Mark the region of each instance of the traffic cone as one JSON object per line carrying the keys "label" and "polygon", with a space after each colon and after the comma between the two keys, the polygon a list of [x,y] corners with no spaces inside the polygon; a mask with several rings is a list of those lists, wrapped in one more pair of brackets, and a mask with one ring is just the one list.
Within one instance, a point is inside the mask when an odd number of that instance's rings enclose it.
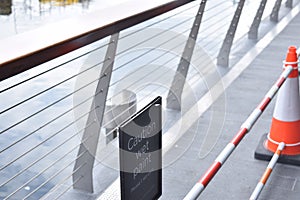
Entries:
{"label": "traffic cone", "polygon": [[284,63],[284,67],[291,65],[293,68],[293,70],[284,83],[280,89],[278,93],[277,99],[273,115],[272,123],[270,131],[266,145],[267,149],[275,153],[277,148],[280,142],[284,142],[286,145],[285,149],[282,152],[282,154],[291,155],[300,155],[300,104],[299,91],[298,68],[298,60],[295,46],[291,46],[288,51],[286,59]]}
{"label": "traffic cone", "polygon": [[296,47],[292,46],[288,48],[286,59],[284,62],[284,69],[288,66],[292,66],[293,70],[288,77],[278,92],[277,98],[273,115],[272,122],[269,134],[265,134],[262,138],[259,145],[255,152],[255,158],[265,160],[270,160],[273,154],[276,150],[280,142],[284,142],[286,145],[283,151],[279,162],[284,163],[291,164],[300,165],[300,102],[299,91],[298,68],[298,58],[297,51]]}

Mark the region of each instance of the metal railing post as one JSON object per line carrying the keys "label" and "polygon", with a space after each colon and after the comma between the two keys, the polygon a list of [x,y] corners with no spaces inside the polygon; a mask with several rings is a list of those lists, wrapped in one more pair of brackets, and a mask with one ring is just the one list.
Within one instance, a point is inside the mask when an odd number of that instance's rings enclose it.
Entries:
{"label": "metal railing post", "polygon": [[222,46],[217,57],[217,65],[224,66],[228,66],[229,62],[229,56],[231,48],[234,38],[239,21],[243,7],[244,7],[245,0],[240,0],[239,2],[236,10],[225,38],[223,42]]}
{"label": "metal railing post", "polygon": [[96,151],[104,113],[106,100],[110,81],[114,62],[116,52],[119,33],[115,33],[117,34],[112,35],[108,47],[98,83],[96,90],[96,93],[94,97],[89,115],[86,123],[86,127],[83,134],[82,138],[82,142],[79,149],[77,158],[74,167],[72,176],[74,185],[73,184],[74,189],[77,189],[92,193],[93,193],[93,166],[94,164]]}
{"label": "metal railing post", "polygon": [[285,4],[286,7],[289,8],[293,8],[293,0],[287,0]]}
{"label": "metal railing post", "polygon": [[178,66],[175,75],[173,79],[172,84],[167,97],[167,108],[177,110],[181,110],[181,98],[186,78],[189,68],[190,63],[193,53],[198,34],[201,22],[207,0],[202,0],[201,2],[194,21],[186,44]]}
{"label": "metal railing post", "polygon": [[267,1],[268,0],[262,0],[258,9],[255,17],[252,23],[248,33],[248,38],[251,39],[257,39],[258,37],[258,29],[261,22],[261,20],[263,13],[264,12]]}
{"label": "metal railing post", "polygon": [[270,20],[274,22],[278,22],[279,11],[281,6],[282,0],[276,0],[276,1],[271,14],[270,16]]}

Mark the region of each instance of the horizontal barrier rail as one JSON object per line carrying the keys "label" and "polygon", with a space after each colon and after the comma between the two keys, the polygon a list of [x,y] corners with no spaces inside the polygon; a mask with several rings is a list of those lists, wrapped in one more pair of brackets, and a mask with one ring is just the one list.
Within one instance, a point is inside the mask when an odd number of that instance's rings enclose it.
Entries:
{"label": "horizontal barrier rail", "polygon": [[260,194],[269,178],[278,160],[280,155],[281,155],[281,151],[284,149],[285,145],[283,142],[279,144],[277,149],[270,161],[265,172],[264,173],[259,183],[258,183],[249,200],[257,200]]}
{"label": "horizontal barrier rail", "polygon": [[212,165],[202,177],[194,186],[185,197],[184,200],[193,200],[197,199],[219,170],[226,161],[230,156],[237,146],[248,132],[249,132],[255,123],[264,111],[271,101],[288,76],[293,70],[293,66],[287,66],[282,73],[277,81],[271,88],[266,95],[259,105],[250,115],[247,119],[242,125],[240,130],[232,140],[223,150],[217,157]]}

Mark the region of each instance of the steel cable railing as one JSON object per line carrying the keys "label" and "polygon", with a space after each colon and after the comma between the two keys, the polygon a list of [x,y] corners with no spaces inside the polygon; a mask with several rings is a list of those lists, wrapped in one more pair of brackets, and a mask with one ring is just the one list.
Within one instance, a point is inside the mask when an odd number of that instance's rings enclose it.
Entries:
{"label": "steel cable railing", "polygon": [[[74,151],[78,148],[80,144],[78,144],[70,150],[61,157],[57,159],[57,160],[50,164],[49,165],[49,166],[42,170],[36,175],[30,179],[16,190],[7,196],[6,198],[8,198],[14,195],[15,194],[39,176],[46,172],[49,169],[59,162],[69,154]],[[52,153],[60,147],[61,147],[66,143],[76,136],[80,135],[79,134],[84,128],[83,129],[74,134],[63,142],[41,157],[28,166],[27,169],[31,167],[33,164],[38,162],[43,159],[48,155]],[[25,199],[30,196],[44,185],[46,184],[59,174],[73,163],[75,162],[75,160],[82,156],[82,155],[87,152],[83,152],[83,153],[79,155],[70,163],[64,168],[58,172],[53,176],[46,181],[33,191],[24,198]],[[8,182],[25,171],[26,170],[21,170],[23,171],[18,173],[18,174],[11,178],[12,179],[6,182]],[[77,121],[81,118],[89,114],[87,113],[86,113],[83,115],[78,119],[73,122],[75,122]],[[94,122],[93,122],[85,127],[86,128],[92,125],[92,123],[96,123]],[[82,141],[83,143],[90,138],[86,138],[86,139]],[[65,129],[69,127],[71,126],[69,125],[63,128]],[[92,110],[88,112],[92,112],[95,110]],[[75,173],[75,172],[76,171],[72,172]],[[72,175],[73,174],[69,175],[72,176]],[[2,186],[4,185],[3,183]]]}
{"label": "steel cable railing", "polygon": [[[19,158],[24,156],[26,154],[27,154],[34,149],[40,145],[44,143],[48,140],[50,139],[61,132],[69,127],[74,123],[75,123],[83,117],[87,115],[88,113],[94,111],[92,110],[90,111],[76,120],[71,124],[68,125],[59,131],[55,134],[54,134],[50,137],[48,138],[44,141],[28,151],[23,154],[22,156],[18,157],[17,159],[19,159]],[[69,138],[60,145],[58,146],[54,149],[47,153],[47,155],[53,152],[54,151],[60,146],[68,141],[76,135],[78,135],[78,133]],[[26,169],[30,167],[35,163],[39,161],[44,158],[44,156],[46,156],[45,154],[43,157],[42,157],[26,168]],[[1,170],[6,167],[12,163],[16,161],[16,159],[15,160],[14,160],[6,165],[7,166],[2,167]],[[18,174],[19,175],[26,170],[23,170],[17,174],[13,177],[11,178],[15,178]],[[6,182],[6,183],[2,184],[2,186],[7,183],[8,182],[12,180],[13,179],[11,179]],[[78,148],[79,145],[75,146]]]}
{"label": "steel cable railing", "polygon": [[25,152],[21,155],[15,158],[14,159],[3,166],[0,167],[0,171],[1,171],[18,160],[26,155],[37,148],[38,147],[45,143],[62,132],[63,131],[65,130],[76,123],[78,120],[87,115],[91,112],[94,110],[92,110],[86,113],[78,119],[77,119],[73,121],[69,124],[64,127],[47,138],[40,143],[31,148]]}
{"label": "steel cable railing", "polygon": [[[73,94],[75,93],[69,93],[71,94],[65,96],[62,98],[50,104],[37,112],[22,120],[10,127],[6,129],[1,133],[3,133],[13,128],[24,121],[25,121],[46,109],[52,106]],[[60,117],[67,113],[68,111],[60,115],[56,118],[50,121],[37,129],[30,134],[25,136],[9,146],[5,148],[0,152],[2,152],[14,145],[15,145],[19,142],[20,142],[34,133],[35,133],[59,118]],[[53,86],[47,90],[45,90],[17,104],[16,104],[8,109],[7,110],[13,109],[13,108],[18,106],[27,101],[31,100],[35,97],[43,93],[48,91],[53,88],[67,81],[68,80],[65,80]],[[45,72],[30,78],[21,82],[10,87],[10,89],[15,87],[35,78],[40,76],[45,73],[57,68],[61,66],[57,66],[49,70],[48,70]],[[31,149],[21,156],[20,156],[12,161],[14,162],[21,157],[25,155],[45,142],[51,138],[52,137],[48,138],[43,142]],[[42,159],[38,159],[37,161],[32,163],[33,164],[37,162]],[[75,74],[74,76],[70,77],[69,79],[70,79],[76,76]],[[78,74],[77,75],[78,75],[85,72],[86,70],[85,71]],[[26,182],[27,185],[30,182]],[[7,165],[2,168],[9,166]],[[54,137],[56,134],[53,135],[53,136]],[[1,92],[5,92],[5,89],[4,91]],[[12,162],[8,163],[11,164]],[[32,165],[28,166],[31,167]],[[22,172],[25,171],[24,169]],[[20,174],[19,172],[18,176]],[[5,185],[7,183],[6,181]],[[63,63],[66,64],[68,63]]]}
{"label": "steel cable railing", "polygon": [[[75,159],[71,162],[66,165],[66,166],[62,168],[53,175],[45,182],[43,183],[37,188],[23,198],[24,199],[25,199],[31,196],[42,187],[49,182],[54,178],[56,177],[67,168],[72,166],[70,165],[75,163],[73,162],[77,161],[75,160],[82,156],[83,155],[85,154],[83,152],[80,156],[76,157],[76,159]],[[86,163],[83,163],[83,164],[79,166],[79,167],[74,170],[74,173],[83,167]],[[67,180],[73,175],[71,174],[64,178],[64,181],[62,183],[66,180]],[[75,184],[75,183],[76,182],[72,183]],[[59,185],[61,185],[60,183]]]}
{"label": "steel cable railing", "polygon": [[[72,96],[73,95],[80,90],[94,83],[100,79],[97,79],[91,82],[71,93],[70,93],[54,102],[48,105],[34,113],[28,116],[14,124],[8,127],[1,131],[0,130],[0,134],[2,134],[6,132],[16,126],[29,119],[38,114],[51,107],[65,99]],[[21,105],[19,102],[18,105],[14,105],[13,107],[15,107]],[[36,95],[33,96],[37,96],[37,93]],[[1,149],[0,154],[2,151]],[[52,87],[54,87],[53,85]],[[12,108],[11,106],[10,108]]]}
{"label": "steel cable railing", "polygon": [[[24,172],[35,164],[40,161],[53,152],[64,144],[69,141],[76,136],[78,136],[78,134],[83,130],[81,130],[69,137],[64,141],[53,149],[49,151],[45,154],[35,161],[33,162],[22,170],[16,174],[11,178],[5,182],[3,183],[1,183],[0,187],[2,187],[9,182]],[[81,116],[81,117],[74,121],[75,123],[79,120],[86,116],[91,112],[95,110],[93,110],[89,112]],[[61,130],[59,133],[66,129],[70,127],[71,126],[70,124],[68,125],[62,129]],[[3,166],[3,169],[10,165],[12,163],[9,163],[5,166]],[[49,139],[51,139],[50,137]],[[76,147],[78,147],[77,145]]]}
{"label": "steel cable railing", "polygon": [[[129,61],[126,63],[125,62],[125,65],[121,65],[122,66],[124,66],[127,64],[131,63],[129,62],[131,61],[135,61],[133,60],[138,59],[136,58],[138,57],[134,58]],[[147,52],[142,55],[141,55],[139,56],[143,56],[143,55],[149,53]],[[173,28],[177,26],[173,26],[172,28]],[[218,26],[217,30],[219,28]],[[229,14],[228,16],[230,16]],[[188,21],[187,19],[186,21]],[[215,24],[217,24],[216,22]],[[113,84],[115,84],[114,82]],[[191,17],[191,19],[192,19],[192,18]],[[185,21],[184,20],[184,22],[185,22]],[[186,30],[186,32],[187,32],[187,31]],[[225,33],[225,32],[224,31],[224,33]],[[112,85],[111,84],[111,86],[112,86]]]}
{"label": "steel cable railing", "polygon": [[[51,103],[50,106],[54,106]],[[21,103],[17,105],[20,105]],[[31,100],[30,98],[29,100]],[[24,103],[22,102],[22,103]],[[18,106],[16,105],[16,106]],[[37,96],[37,95],[36,95]]]}
{"label": "steel cable railing", "polygon": [[[14,145],[15,145],[40,130],[48,125],[52,123],[73,110],[74,109],[91,100],[95,97],[93,96],[92,96],[87,99],[83,101],[79,104],[76,105],[72,108],[68,110],[63,113],[59,114],[58,116],[44,124],[35,130],[24,136],[19,139],[13,143],[0,150],[0,154],[1,153],[5,151]],[[39,111],[41,112],[46,109],[54,105],[58,102],[64,99],[60,99],[58,101],[54,102],[46,107],[45,109]],[[75,93],[73,93],[67,96],[63,97],[65,99]],[[98,79],[94,81],[90,83],[90,84],[94,83],[99,80]],[[21,124],[21,121],[25,121],[26,120],[21,120],[20,122]],[[87,85],[81,88],[81,89],[85,87],[87,86]],[[28,118],[25,119],[29,119],[29,116]],[[8,129],[6,131],[10,129],[6,128]],[[76,91],[79,91],[80,89],[79,90]]]}
{"label": "steel cable railing", "polygon": [[[116,68],[112,70],[114,71],[118,70],[125,66],[126,66],[137,59],[139,59],[145,55],[155,50],[155,48],[157,48],[179,37],[180,37],[181,34],[189,31],[191,29],[188,29],[184,31],[179,33],[175,36],[171,38],[166,41],[165,41],[155,46],[157,47],[153,47],[147,51],[138,56],[131,59],[125,63],[119,66],[116,66]],[[174,26],[167,30],[165,30],[145,40],[134,45],[129,48],[124,50],[118,54],[116,55],[118,56],[122,56],[120,55],[126,52],[130,49],[137,47],[145,42],[147,42],[152,39],[156,37],[161,36],[161,34],[165,33],[170,30],[171,30],[175,27],[193,19],[192,17],[191,19],[185,20],[181,23]]]}

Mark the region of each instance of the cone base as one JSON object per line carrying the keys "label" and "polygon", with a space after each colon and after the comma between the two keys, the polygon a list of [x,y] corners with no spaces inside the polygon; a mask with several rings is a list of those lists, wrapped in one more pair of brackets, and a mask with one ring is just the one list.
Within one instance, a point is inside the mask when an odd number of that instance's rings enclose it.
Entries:
{"label": "cone base", "polygon": [[[274,153],[270,151],[265,148],[264,144],[267,139],[267,133],[265,134],[263,134],[255,151],[254,155],[255,159],[261,160],[270,161]],[[300,155],[292,155],[294,156],[286,155],[281,155],[279,158],[278,162],[280,163],[292,165],[300,166]]]}

